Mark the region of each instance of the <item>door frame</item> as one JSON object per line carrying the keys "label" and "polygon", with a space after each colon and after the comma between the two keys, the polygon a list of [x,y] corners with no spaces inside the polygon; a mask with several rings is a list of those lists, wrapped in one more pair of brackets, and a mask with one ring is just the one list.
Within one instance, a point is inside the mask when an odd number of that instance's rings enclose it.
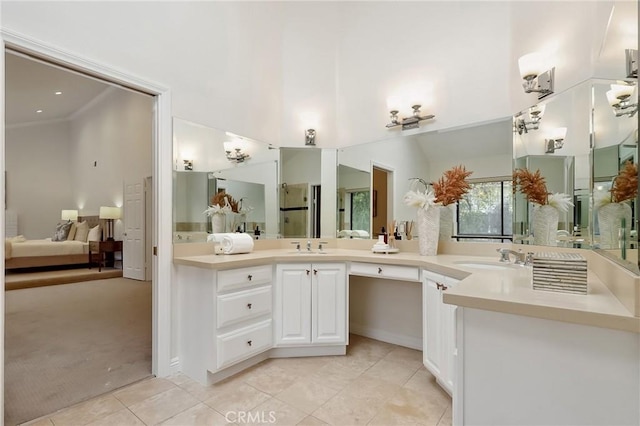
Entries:
{"label": "door frame", "polygon": [[[370,216],[371,222],[370,224],[371,238],[376,238],[375,230],[373,228],[373,204],[374,200],[373,187],[373,180],[374,168],[384,171],[387,177],[387,196],[386,200],[387,212],[387,222],[394,220],[395,209],[394,205],[395,183],[395,171],[394,167],[375,161],[370,161]],[[392,234],[394,230],[387,230],[387,234]]]}
{"label": "door frame", "polygon": [[[152,177],[154,175],[152,191],[152,229],[151,238],[155,253],[152,262],[152,374],[161,377],[171,374],[178,364],[171,361],[171,300],[172,253],[171,244],[172,212],[172,143],[171,92],[168,87],[118,70],[107,65],[8,30],[0,29],[2,56],[0,63],[0,92],[4,93],[5,71],[4,54],[8,48],[118,84],[154,95],[152,145]],[[0,357],[4,359],[4,324],[5,320],[4,297],[4,273],[0,279],[2,287],[0,294]],[[4,98],[0,102],[0,113],[3,118],[0,122],[0,147],[4,153],[5,113]],[[0,401],[4,401],[4,365],[0,362]],[[4,174],[0,172],[0,199],[5,197],[5,189]],[[4,416],[4,404],[0,404],[0,418]],[[0,209],[0,220],[4,221],[4,209]],[[0,229],[0,236],[4,238],[4,225]],[[6,168],[4,155],[2,156],[2,166]],[[4,269],[4,255],[1,261]]]}

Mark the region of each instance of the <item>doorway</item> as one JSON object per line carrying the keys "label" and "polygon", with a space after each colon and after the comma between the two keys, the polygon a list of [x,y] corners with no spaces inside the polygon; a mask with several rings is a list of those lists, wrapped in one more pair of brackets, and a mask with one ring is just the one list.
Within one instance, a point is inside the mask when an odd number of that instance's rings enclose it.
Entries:
{"label": "doorway", "polygon": [[387,233],[393,233],[393,230],[387,229],[390,223],[393,219],[393,170],[380,165],[372,165],[372,192],[371,201],[372,205],[371,209],[372,215],[372,237],[379,235],[382,231],[384,227]]}
{"label": "doorway", "polygon": [[[75,302],[75,310],[74,315],[77,315],[72,323],[80,324],[84,327],[88,322],[87,317],[100,317],[110,323],[125,317],[122,313],[125,305],[129,304],[133,298],[125,296],[120,300],[118,296],[108,292],[109,289],[107,284],[99,285],[98,282],[93,282],[84,286],[89,288],[93,287],[93,291],[88,291],[94,295],[101,294],[103,296],[95,300],[101,300],[106,305],[108,305],[107,301],[113,301],[113,310],[104,312],[98,314],[96,310],[88,307],[87,299],[81,296],[82,290],[78,290],[81,284],[55,286],[47,289],[47,291],[52,291],[59,296],[66,295],[60,298],[57,303],[53,303],[50,297],[44,296],[44,302],[43,307],[52,307],[54,312],[51,315],[55,316],[60,313],[69,313],[69,308],[60,310],[60,307],[69,302]],[[160,103],[157,94],[151,93],[142,93],[129,87],[125,87],[118,83],[105,78],[102,82],[109,88],[100,92],[101,99],[98,101],[93,100],[93,106],[101,101],[108,101],[110,96],[115,92],[120,94],[125,93],[129,96],[136,91],[136,96],[145,97],[150,100],[147,113],[150,118],[148,125],[149,129],[149,142],[148,147],[145,152],[150,165],[148,175],[154,175],[156,172],[156,165],[151,161],[154,157],[159,143],[160,133],[158,130],[158,108]],[[157,373],[158,369],[157,350],[152,351],[152,323],[154,319],[152,316],[152,299],[151,294],[154,289],[159,284],[149,277],[146,286],[135,286],[134,292],[145,306],[138,311],[144,313],[145,317],[144,331],[148,338],[148,343],[144,360],[146,375],[151,375],[152,371]],[[16,314],[21,317],[20,307],[25,308],[23,312],[30,310],[30,304],[35,299],[39,298],[37,293],[39,289],[30,289],[30,293],[29,297],[14,298],[5,296],[7,303],[6,314],[3,318],[7,330],[5,340],[4,354],[6,359],[10,358],[8,351],[16,346],[25,335],[29,335],[30,338],[36,335],[36,333],[15,333],[15,336],[10,334],[10,328],[13,322],[8,316]],[[64,69],[54,61],[48,63],[40,57],[36,58],[18,50],[8,49],[6,55],[11,55],[42,64],[47,63],[47,65],[59,72],[67,73],[79,78],[82,73],[77,70]],[[6,110],[5,123],[7,129],[5,132],[5,147],[9,148],[12,143],[11,138],[17,131],[28,127],[27,125],[19,126],[11,126],[10,118],[12,113],[12,107],[10,94],[5,93]],[[67,197],[64,202],[67,203],[77,201],[79,209],[85,209],[90,213],[99,211],[100,205],[90,206],[88,202],[93,194],[85,194],[84,200],[88,203],[81,205],[82,200],[71,197]],[[91,390],[86,388],[86,380],[82,380],[83,384],[76,384],[71,387],[83,400],[93,395]],[[36,168],[40,174],[39,179],[35,174],[31,180],[40,180],[44,181],[44,187],[51,183],[52,171],[50,170],[45,171],[41,168]],[[11,198],[12,179],[9,177],[5,183],[6,191],[5,195],[6,203],[6,207],[10,209],[15,199]],[[11,388],[10,381],[8,376],[13,372],[5,367],[5,379],[8,383],[2,399],[6,401],[11,399]],[[97,153],[96,158],[92,163],[94,169],[98,169],[109,160],[104,153]],[[103,348],[102,352],[107,354],[107,362],[111,364],[108,368],[112,371],[118,370],[118,365],[113,363],[114,357],[113,353],[109,354],[109,348]],[[75,138],[90,126],[80,126],[66,125],[72,129],[68,132]],[[114,386],[118,387],[123,385],[114,383],[108,379],[102,383],[100,393],[108,392]],[[5,59],[6,69],[5,77],[9,91],[11,82],[11,73],[9,60]],[[149,222],[145,227],[146,229],[153,228],[147,234],[147,240],[149,244],[144,244],[150,247],[151,240],[156,227]],[[60,365],[52,366],[52,370],[63,368],[67,368],[67,373],[73,371],[75,367],[78,367],[78,362],[66,366],[60,367]],[[31,420],[28,418],[16,419],[12,417],[12,413],[5,409],[5,419],[9,418],[9,422]],[[129,327],[136,328],[139,321],[128,316],[130,322],[125,326],[116,328],[125,329]],[[152,204],[151,216],[155,219],[158,198],[154,197],[156,201],[150,203],[147,199],[146,205]],[[105,184],[111,181],[113,177],[108,174],[100,174],[98,178]],[[57,118],[48,120],[59,127],[65,127],[64,119]],[[12,162],[11,157],[5,156],[5,170],[9,169]],[[34,237],[45,228],[38,229],[31,226],[24,229],[34,229],[33,234]],[[87,78],[94,81],[98,80],[95,76],[96,74],[92,72],[92,76],[82,76],[82,78]],[[59,206],[51,209],[57,211],[58,217],[53,219],[56,223],[60,217]],[[54,338],[62,332],[62,330],[57,330],[48,337]],[[118,284],[111,287],[121,287],[126,288],[125,294],[130,289],[128,285],[121,286]],[[76,156],[80,156],[78,152],[82,148],[87,148],[83,146],[71,153]],[[67,118],[77,118],[78,112],[75,116],[73,112],[67,115]],[[127,339],[126,334],[120,336],[120,341],[126,342]],[[56,186],[48,186],[49,192],[55,192]],[[130,384],[132,380],[136,380],[135,376],[128,376],[127,380]],[[122,176],[116,176],[120,181],[120,189],[122,193]],[[82,353],[86,350],[76,348],[75,353]],[[54,341],[49,344],[56,345],[61,345],[60,341]],[[41,387],[42,382],[34,382],[33,385]],[[157,347],[157,339],[154,335],[153,344]],[[18,229],[20,229],[20,214],[18,214]],[[43,355],[49,355],[55,351],[49,350]],[[47,376],[43,376],[39,379],[46,382]],[[67,403],[73,403],[79,401],[71,399]],[[30,400],[30,404],[35,405],[37,401]],[[146,176],[141,176],[140,182],[143,182]],[[40,202],[43,203],[44,196],[40,196]],[[28,125],[41,126],[35,123],[31,123]],[[124,361],[119,364],[123,365],[130,361]],[[90,181],[93,176],[89,176],[86,180]],[[65,191],[60,191],[55,194],[59,195]],[[151,272],[157,268],[148,268]],[[95,175],[98,175],[97,170],[93,170]],[[8,341],[13,339],[17,335],[17,340]],[[64,91],[59,95],[53,93],[57,96],[63,95]],[[44,107],[43,111],[37,114],[45,113]],[[82,112],[89,110],[89,107],[84,107],[87,109]],[[73,177],[68,179],[73,182]],[[44,308],[37,311],[43,312]],[[85,357],[85,362],[90,358]],[[13,191],[15,195],[19,191]],[[46,216],[40,212],[43,218]],[[66,328],[62,324],[61,329]],[[128,352],[134,352],[133,348]],[[10,150],[6,149],[8,155]],[[108,293],[102,294],[105,290]],[[74,337],[72,332],[70,337]],[[64,389],[64,385],[59,387]],[[155,188],[152,193],[156,192]],[[171,198],[170,192],[168,197]],[[150,262],[146,263],[151,266]],[[109,101],[113,102],[113,98]],[[28,220],[26,224],[30,224]],[[13,306],[9,306],[12,302]],[[132,364],[136,361],[131,361]]]}

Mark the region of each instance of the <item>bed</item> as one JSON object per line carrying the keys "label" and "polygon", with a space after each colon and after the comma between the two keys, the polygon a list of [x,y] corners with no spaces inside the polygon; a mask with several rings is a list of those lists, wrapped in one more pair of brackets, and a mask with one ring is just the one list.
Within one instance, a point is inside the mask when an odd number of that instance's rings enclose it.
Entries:
{"label": "bed", "polygon": [[[50,238],[34,240],[28,240],[20,236],[5,239],[5,269],[30,268],[69,265],[88,264],[89,243],[86,241],[69,240],[63,241],[54,241]],[[100,225],[100,221],[96,215],[79,218],[79,222],[86,222],[90,228]]]}

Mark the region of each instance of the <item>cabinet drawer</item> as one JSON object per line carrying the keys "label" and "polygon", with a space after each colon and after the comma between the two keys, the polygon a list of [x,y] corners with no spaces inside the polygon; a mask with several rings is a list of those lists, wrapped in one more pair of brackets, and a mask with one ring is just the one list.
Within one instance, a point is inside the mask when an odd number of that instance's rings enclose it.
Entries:
{"label": "cabinet drawer", "polygon": [[351,262],[350,273],[352,275],[359,275],[379,277],[393,279],[413,281],[420,281],[419,276],[419,270],[417,267],[380,264],[372,263]]}
{"label": "cabinet drawer", "polygon": [[272,265],[260,266],[219,271],[217,275],[218,285],[218,292],[222,292],[234,289],[236,289],[261,284],[269,283],[272,279]]}
{"label": "cabinet drawer", "polygon": [[270,348],[272,344],[272,325],[270,319],[217,337],[217,367],[218,369],[249,357]]}
{"label": "cabinet drawer", "polygon": [[272,287],[270,285],[248,290],[234,292],[217,296],[217,328],[219,329],[234,323],[257,317],[262,315],[271,313],[272,309]]}

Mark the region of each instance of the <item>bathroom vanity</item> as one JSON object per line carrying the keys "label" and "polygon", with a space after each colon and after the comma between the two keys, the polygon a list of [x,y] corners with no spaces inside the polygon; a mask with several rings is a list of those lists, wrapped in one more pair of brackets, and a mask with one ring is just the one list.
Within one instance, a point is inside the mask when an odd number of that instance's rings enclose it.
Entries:
{"label": "bathroom vanity", "polygon": [[[228,256],[205,255],[181,256],[174,258],[179,293],[181,322],[179,353],[180,371],[205,384],[217,381],[270,357],[283,357],[345,354],[348,343],[349,305],[349,282],[357,276],[373,278],[391,286],[401,281],[416,283],[422,287],[423,353],[425,366],[432,372],[441,386],[453,396],[454,424],[514,424],[528,422],[562,424],[580,424],[596,418],[598,423],[637,424],[640,410],[640,318],[634,315],[635,297],[619,299],[601,278],[610,261],[594,253],[589,254],[588,296],[533,291],[530,282],[530,268],[498,263],[498,256],[478,256],[478,244],[456,244],[474,249],[447,250],[446,254],[430,257],[407,251],[391,255],[374,254],[348,241],[331,241],[325,254],[292,252],[288,240],[248,254]],[[628,275],[627,297],[638,289],[636,276]],[[482,244],[484,254],[496,249]],[[625,280],[615,279],[619,287]],[[603,413],[611,414],[607,423]]]}

